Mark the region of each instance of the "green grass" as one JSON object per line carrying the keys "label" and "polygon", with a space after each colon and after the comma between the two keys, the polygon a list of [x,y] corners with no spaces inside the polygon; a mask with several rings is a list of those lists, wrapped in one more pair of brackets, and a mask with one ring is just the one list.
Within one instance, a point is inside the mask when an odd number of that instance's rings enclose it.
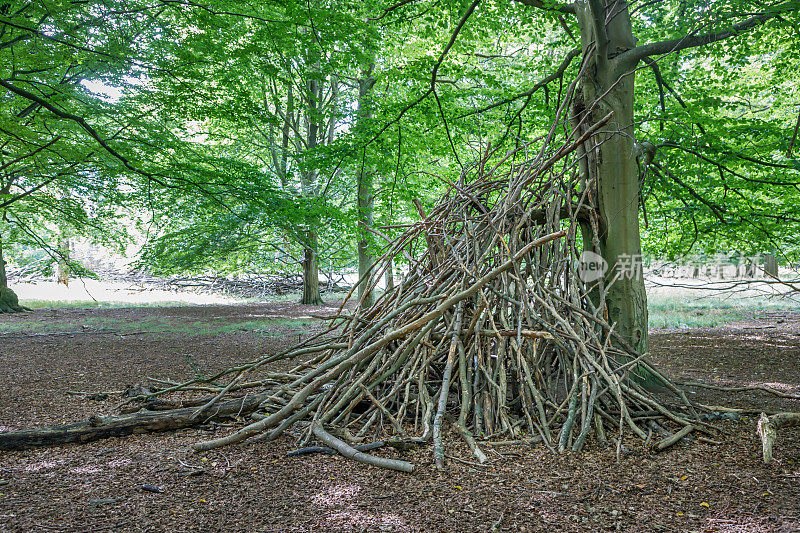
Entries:
{"label": "green grass", "polygon": [[152,303],[139,303],[104,301],[94,301],[90,300],[82,301],[77,300],[71,301],[39,300],[20,300],[21,304],[32,309],[110,309],[131,308],[146,307],[144,308],[163,307],[176,307],[188,305],[184,302],[176,301],[167,301]]}
{"label": "green grass", "polygon": [[800,310],[797,303],[789,301],[763,297],[741,298],[718,296],[694,297],[684,295],[674,296],[655,295],[648,298],[649,328],[686,328],[713,327],[736,321],[755,317],[764,312],[786,310]]}

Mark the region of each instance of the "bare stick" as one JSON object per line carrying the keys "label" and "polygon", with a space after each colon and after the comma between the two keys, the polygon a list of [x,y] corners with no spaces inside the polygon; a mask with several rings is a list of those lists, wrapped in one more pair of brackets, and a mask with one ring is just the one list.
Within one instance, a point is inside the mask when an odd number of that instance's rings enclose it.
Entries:
{"label": "bare stick", "polygon": [[319,424],[313,424],[313,434],[330,447],[334,449],[340,454],[355,461],[383,468],[409,473],[413,472],[414,467],[412,463],[406,461],[383,458],[372,456],[359,451],[327,432]]}

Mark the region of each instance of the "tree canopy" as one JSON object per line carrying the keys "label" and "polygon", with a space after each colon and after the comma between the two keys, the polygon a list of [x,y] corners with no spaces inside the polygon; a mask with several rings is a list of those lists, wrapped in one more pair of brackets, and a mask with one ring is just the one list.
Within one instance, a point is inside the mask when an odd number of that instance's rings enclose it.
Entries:
{"label": "tree canopy", "polygon": [[[535,0],[358,2],[331,0],[302,3],[277,1],[249,4],[225,1],[151,3],[131,0],[98,3],[57,0],[41,2],[4,2],[0,8],[0,91],[0,204],[4,223],[0,231],[7,254],[31,245],[58,254],[53,241],[63,232],[119,245],[128,238],[120,219],[137,220],[151,228],[141,264],[156,272],[297,269],[311,249],[326,269],[352,266],[359,241],[377,254],[384,241],[372,229],[358,234],[359,224],[387,226],[378,232],[391,236],[420,215],[412,200],[428,207],[486,152],[495,160],[534,158],[538,140],[549,131],[572,81],[589,66],[584,53],[587,36],[579,5]],[[688,2],[588,2],[592,10],[601,9],[612,26],[622,6],[629,12],[635,43],[607,54],[610,62],[635,59],[634,137],[638,148],[643,252],[672,257],[692,253],[777,251],[788,261],[799,252],[797,129],[798,2]]]}

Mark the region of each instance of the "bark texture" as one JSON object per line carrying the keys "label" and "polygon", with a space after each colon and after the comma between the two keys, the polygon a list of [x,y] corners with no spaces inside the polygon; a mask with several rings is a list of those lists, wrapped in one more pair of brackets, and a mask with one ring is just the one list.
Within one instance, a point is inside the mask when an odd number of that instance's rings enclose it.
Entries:
{"label": "bark texture", "polygon": [[304,249],[303,272],[304,270],[303,289],[303,295],[300,303],[308,305],[323,305],[323,301],[320,294],[318,260],[316,251],[317,245],[317,234],[313,229],[306,232],[307,242]]}
{"label": "bark texture", "polygon": [[6,263],[3,256],[2,240],[0,237],[0,313],[4,313],[21,312],[27,310],[22,306],[20,306],[17,295],[8,287],[6,268],[5,269]]}
{"label": "bark texture", "polygon": [[800,426],[800,413],[780,413],[769,417],[764,413],[762,413],[757,426],[757,432],[762,440],[762,456],[764,464],[772,461],[773,455],[773,447],[774,443],[777,438],[777,430],[782,428]]}
{"label": "bark texture", "polygon": [[59,252],[58,265],[57,280],[59,284],[62,284],[68,287],[69,285],[70,271],[69,267],[70,253],[70,240],[62,238],[58,242],[58,254]]}
{"label": "bark texture", "polygon": [[208,415],[196,416],[199,408],[193,407],[162,411],[142,410],[132,414],[102,417],[92,417],[87,421],[65,426],[0,433],[0,450],[11,450],[72,443],[81,443],[113,437],[120,437],[129,435],[173,430],[202,424],[207,422],[209,418],[221,418],[246,415],[256,410],[267,395],[262,394],[230,400],[215,406],[213,412]]}
{"label": "bark texture", "polygon": [[[613,61],[613,57],[634,47],[635,43],[626,2],[618,1],[595,0],[587,3],[576,3],[578,21],[581,27],[583,55],[593,59],[584,71],[573,102],[574,120],[577,126],[576,137],[602,117],[613,111],[613,118],[603,131],[585,143],[584,184],[596,205],[599,218],[598,239],[584,239],[584,249],[600,254],[609,266],[604,282],[608,288],[606,299],[608,321],[616,325],[616,329],[638,353],[646,353],[648,347],[647,326],[648,320],[646,296],[640,261],[641,247],[639,228],[639,192],[638,169],[634,154],[634,135],[633,120],[635,75],[633,65],[619,64]],[[584,235],[591,235],[584,222]]]}
{"label": "bark texture", "polygon": [[[367,157],[367,147],[363,147],[361,155],[361,160],[357,186],[358,236],[358,261],[359,279],[364,279],[374,264],[374,258],[370,248],[370,230],[373,226],[374,212],[374,171]],[[374,65],[370,64],[362,70],[362,74],[359,80],[359,101],[358,128],[364,131],[372,117],[372,107],[371,103],[372,93],[375,82],[373,75]],[[361,283],[358,288],[359,298],[363,298],[367,307],[371,305],[374,300],[372,292],[366,283]]]}

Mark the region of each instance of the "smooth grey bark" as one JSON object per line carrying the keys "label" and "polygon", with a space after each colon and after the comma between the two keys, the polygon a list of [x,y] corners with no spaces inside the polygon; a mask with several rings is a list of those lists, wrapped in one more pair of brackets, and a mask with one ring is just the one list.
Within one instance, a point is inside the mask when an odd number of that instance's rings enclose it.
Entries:
{"label": "smooth grey bark", "polygon": [[[1,234],[2,226],[0,229],[0,313],[20,312],[25,310],[25,308],[19,305],[18,296],[8,286],[6,267],[6,261],[4,260],[3,251],[2,232]],[[0,220],[0,226],[2,225],[2,220]]]}
{"label": "smooth grey bark", "polygon": [[[305,233],[303,269],[303,293],[300,303],[310,305],[320,305],[324,303],[320,295],[318,259],[317,255],[318,249],[318,238],[316,226],[319,225],[319,221],[315,219],[309,221]],[[307,148],[310,154],[317,147],[320,130],[318,114],[321,98],[321,84],[313,78],[308,81],[307,88]],[[308,169],[303,173],[302,180],[303,194],[309,197],[314,195],[318,173],[316,169]]]}
{"label": "smooth grey bark", "polygon": [[[580,162],[584,183],[592,189],[600,215],[599,242],[592,242],[590,228],[584,227],[584,247],[601,254],[610,266],[628,264],[640,254],[637,170],[633,153],[634,137],[633,132],[634,81],[637,65],[653,56],[670,54],[724,40],[751,30],[780,15],[780,9],[766,9],[734,24],[709,24],[704,27],[706,33],[695,32],[672,39],[637,46],[632,31],[628,2],[624,0],[581,0],[564,4],[540,0],[513,0],[535,8],[575,16],[580,27],[582,51],[587,62],[573,106],[575,125],[586,119],[576,135],[610,111],[614,111],[612,127],[588,142],[581,153],[585,158]],[[619,279],[608,293],[608,320],[616,324],[616,329],[639,353],[647,352],[647,306],[643,280],[640,275]],[[607,281],[614,277],[613,270]]]}
{"label": "smooth grey bark", "polygon": [[69,271],[70,249],[70,242],[67,238],[62,238],[58,241],[57,282],[68,287],[69,283],[70,269]]}
{"label": "smooth grey bark", "polygon": [[386,270],[385,277],[386,290],[388,291],[394,289],[394,262],[390,258],[388,266]]}
{"label": "smooth grey bark", "polygon": [[764,270],[765,278],[778,278],[778,265],[777,256],[773,251],[764,255]]}
{"label": "smooth grey bark", "polygon": [[[6,267],[6,262],[3,255],[3,230],[5,210],[0,210],[0,313],[22,312],[26,309],[19,305],[18,298],[14,291],[8,287],[8,283]],[[7,197],[10,193],[14,177],[10,176],[7,181],[0,181],[0,198]]]}
{"label": "smooth grey bark", "polygon": [[[359,279],[363,279],[374,265],[374,258],[370,248],[371,235],[369,229],[373,227],[374,217],[374,171],[367,157],[367,145],[361,149],[359,170],[357,178],[358,253],[358,269]],[[375,79],[373,75],[374,64],[370,64],[362,69],[361,77],[358,81],[359,87],[359,93],[357,122],[357,129],[363,130],[372,117],[372,93],[375,83]],[[371,306],[374,299],[372,291],[368,291],[368,284],[366,280],[358,286],[358,294],[365,307]]]}
{"label": "smooth grey bark", "polygon": [[[616,55],[634,47],[635,42],[626,3],[614,1],[594,0],[588,3],[576,3],[576,14],[581,31],[583,53],[593,59],[593,64],[588,67],[579,83],[573,103],[574,123],[577,127],[576,137],[611,111],[615,113],[609,124],[583,147],[584,186],[589,187],[599,213],[599,240],[584,239],[584,248],[600,254],[610,266],[604,281],[608,287],[606,299],[608,320],[628,343],[640,353],[646,352],[648,344],[647,325],[648,321],[646,293],[640,264],[641,248],[638,207],[639,203],[638,168],[634,153],[633,115],[635,74],[632,67],[621,69],[610,60]],[[587,227],[583,235],[592,235]]]}
{"label": "smooth grey bark", "polygon": [[304,250],[303,271],[304,275],[303,290],[302,298],[300,303],[310,305],[323,305],[324,303],[320,295],[318,258],[316,252],[317,244],[317,235],[315,231],[310,230],[306,232],[306,242]]}

